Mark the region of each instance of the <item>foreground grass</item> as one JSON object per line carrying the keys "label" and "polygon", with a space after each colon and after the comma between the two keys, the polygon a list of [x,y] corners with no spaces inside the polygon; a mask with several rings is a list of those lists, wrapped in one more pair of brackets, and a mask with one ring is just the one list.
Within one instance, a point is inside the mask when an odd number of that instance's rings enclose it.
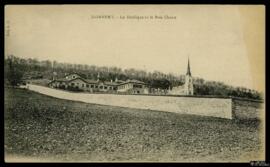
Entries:
{"label": "foreground grass", "polygon": [[182,115],[173,113],[125,108],[99,105],[76,102],[58,99],[46,96],[26,90],[5,88],[5,150],[6,156],[18,156],[34,158],[53,161],[248,161],[256,159],[260,155],[259,125],[259,121],[235,121],[223,119],[207,117],[187,115]]}

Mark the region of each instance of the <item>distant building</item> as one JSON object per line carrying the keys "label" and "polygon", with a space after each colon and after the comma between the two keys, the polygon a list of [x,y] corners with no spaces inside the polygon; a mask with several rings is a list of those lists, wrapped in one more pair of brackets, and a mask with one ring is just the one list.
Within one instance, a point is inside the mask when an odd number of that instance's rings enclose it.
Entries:
{"label": "distant building", "polygon": [[187,72],[185,78],[185,83],[182,85],[171,88],[173,89],[169,91],[169,94],[176,95],[192,95],[194,94],[193,87],[193,79],[191,73],[189,59],[188,60]]}
{"label": "distant building", "polygon": [[74,89],[79,90],[91,92],[100,92],[117,93],[140,94],[147,94],[149,93],[147,84],[141,81],[135,80],[129,80],[125,81],[119,80],[116,78],[114,82],[112,80],[110,81],[103,81],[99,80],[99,73],[97,79],[98,80],[91,80],[82,78],[81,76],[75,73],[67,75],[64,78],[52,80],[48,85],[53,88],[57,88],[70,90]]}
{"label": "distant building", "polygon": [[120,83],[117,87],[117,92],[122,92],[123,94],[123,92],[131,94],[148,94],[149,92],[149,87],[144,82],[136,80],[132,79],[134,80],[127,80],[126,82]]}
{"label": "distant building", "polygon": [[149,90],[149,94],[163,95],[164,95],[168,94],[168,89],[155,88],[151,88],[150,86]]}
{"label": "distant building", "polygon": [[115,83],[116,83],[120,84],[126,82],[122,80],[118,80],[117,76],[115,79]]}
{"label": "distant building", "polygon": [[118,84],[114,82],[104,82],[99,80],[99,76],[97,80],[91,80],[82,78],[81,76],[75,73],[67,75],[64,78],[53,80],[48,84],[50,88],[51,87],[53,88],[70,89],[74,89],[86,91],[91,92],[116,92]]}

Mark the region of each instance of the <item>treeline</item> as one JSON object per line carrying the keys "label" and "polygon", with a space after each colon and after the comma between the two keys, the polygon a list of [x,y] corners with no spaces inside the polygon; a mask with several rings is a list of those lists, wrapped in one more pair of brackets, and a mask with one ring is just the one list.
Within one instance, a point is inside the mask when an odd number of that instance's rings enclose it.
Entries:
{"label": "treeline", "polygon": [[[65,63],[60,63],[56,61],[51,61],[47,60],[43,61],[40,61],[36,59],[25,59],[17,57],[11,55],[5,58],[5,79],[10,80],[14,79],[14,72],[20,73],[15,78],[22,78],[17,81],[27,79],[44,79],[61,78],[65,76],[66,74],[75,72],[79,74],[83,77],[89,79],[97,79],[98,73],[100,77],[99,79],[108,81],[117,79],[119,80],[136,79],[144,82],[155,88],[170,89],[174,86],[182,85],[185,81],[185,75],[176,76],[173,74],[166,74],[159,71],[149,72],[132,68],[128,69],[122,69],[118,67],[109,67],[103,66],[101,67],[93,65],[88,65]],[[255,99],[261,99],[260,93],[254,90],[249,89],[242,87],[235,87],[227,85],[221,82],[210,81],[206,81],[201,78],[194,78],[194,95],[211,95],[232,96]]]}

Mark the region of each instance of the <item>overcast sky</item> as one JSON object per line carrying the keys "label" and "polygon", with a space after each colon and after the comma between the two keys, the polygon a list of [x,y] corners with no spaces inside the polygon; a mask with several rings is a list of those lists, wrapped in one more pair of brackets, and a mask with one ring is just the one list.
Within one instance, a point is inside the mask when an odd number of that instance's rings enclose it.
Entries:
{"label": "overcast sky", "polygon": [[[192,76],[201,77],[207,80],[223,81],[225,83],[237,86],[245,86],[251,88],[259,88],[254,85],[257,79],[252,72],[255,68],[251,69],[252,63],[248,53],[248,47],[257,45],[261,34],[253,34],[253,38],[248,38],[250,34],[246,32],[246,25],[251,25],[251,21],[264,21],[260,17],[247,15],[237,6],[191,6],[184,5],[180,6],[173,5],[171,6],[152,6],[148,5],[144,6],[104,6],[100,5],[96,6],[73,6],[69,5],[49,6],[10,6],[6,7],[5,26],[9,31],[6,35],[5,52],[19,57],[28,58],[37,58],[41,60],[49,59],[61,62],[76,63],[103,66],[115,66],[123,68],[132,68],[143,69],[149,71],[157,70],[167,73],[171,72],[177,75],[186,74],[187,62],[188,56],[190,59]],[[176,17],[176,19],[120,19],[120,16],[136,16],[160,16],[164,17],[166,15]],[[92,17],[97,15],[109,15],[115,17],[112,19],[93,19]],[[248,45],[247,39],[250,42],[254,41],[253,45]],[[264,13],[259,12],[260,16]],[[264,29],[258,29],[259,32]],[[263,55],[255,55],[262,57]]]}

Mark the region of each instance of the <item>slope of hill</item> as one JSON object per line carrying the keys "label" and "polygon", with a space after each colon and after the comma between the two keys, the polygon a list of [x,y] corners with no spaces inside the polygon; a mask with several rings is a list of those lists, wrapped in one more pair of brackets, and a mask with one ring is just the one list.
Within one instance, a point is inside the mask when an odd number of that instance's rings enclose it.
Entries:
{"label": "slope of hill", "polygon": [[187,115],[182,115],[171,113],[124,108],[89,104],[58,99],[46,96],[26,90],[19,89],[5,88],[5,149],[6,161],[12,160],[12,157],[17,155],[32,160],[37,159],[45,161],[186,161],[247,161],[258,159],[263,152],[260,150],[262,145],[259,139],[259,129],[260,123],[256,121],[247,122],[243,122],[217,118]]}

